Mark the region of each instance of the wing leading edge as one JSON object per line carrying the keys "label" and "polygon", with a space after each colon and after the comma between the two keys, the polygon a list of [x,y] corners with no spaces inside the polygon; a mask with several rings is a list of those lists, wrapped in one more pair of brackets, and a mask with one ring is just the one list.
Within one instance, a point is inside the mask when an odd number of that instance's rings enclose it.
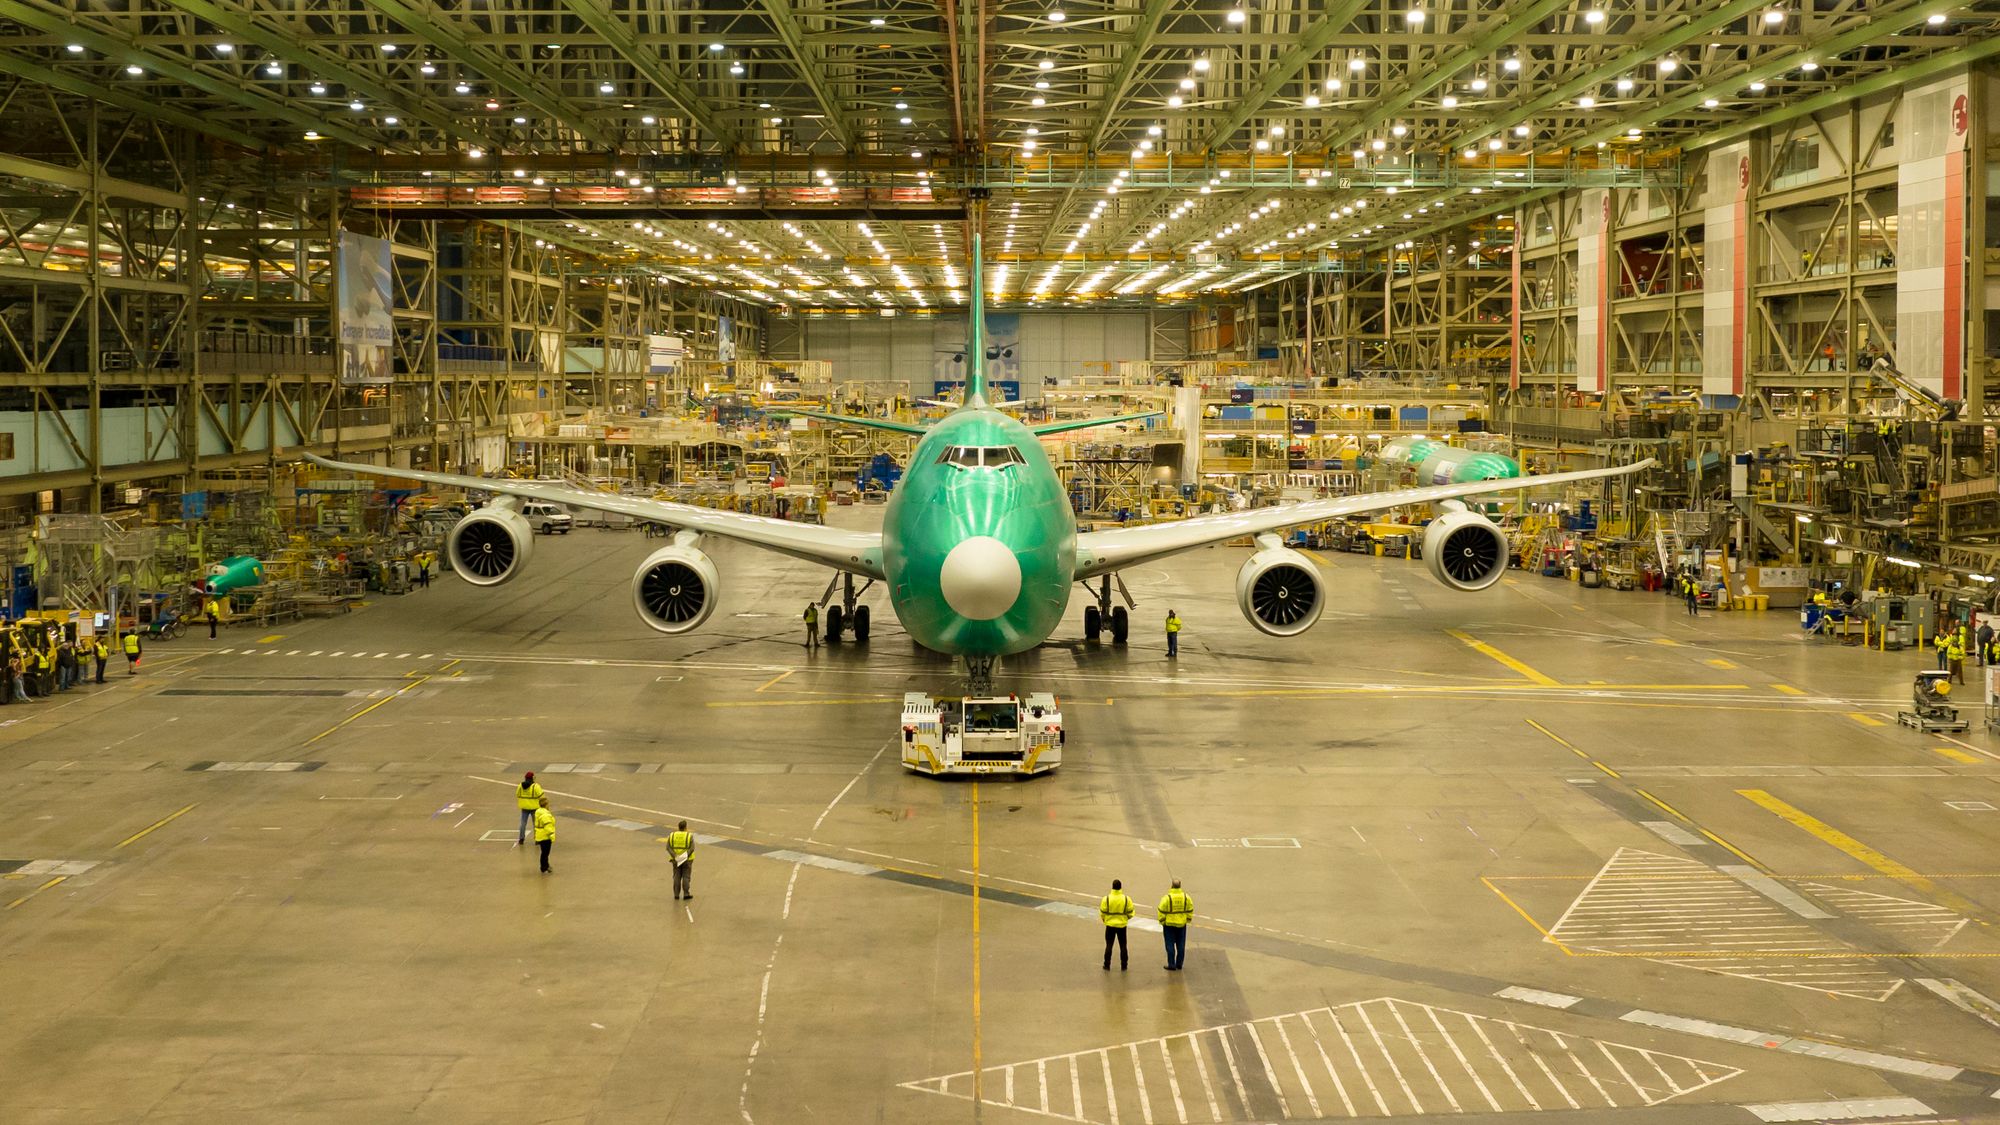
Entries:
{"label": "wing leading edge", "polygon": [[410,480],[603,511],[737,541],[843,571],[875,578],[884,577],[880,533],[844,530],[669,502],[599,493],[541,483],[491,479],[432,472],[339,462],[308,454],[305,459],[323,467],[360,474]]}
{"label": "wing leading edge", "polygon": [[1136,527],[1087,532],[1078,535],[1076,578],[1092,577],[1233,538],[1363,513],[1464,497],[1588,481],[1638,472],[1656,463],[1649,459],[1631,465],[1526,477],[1433,486],[1303,502]]}

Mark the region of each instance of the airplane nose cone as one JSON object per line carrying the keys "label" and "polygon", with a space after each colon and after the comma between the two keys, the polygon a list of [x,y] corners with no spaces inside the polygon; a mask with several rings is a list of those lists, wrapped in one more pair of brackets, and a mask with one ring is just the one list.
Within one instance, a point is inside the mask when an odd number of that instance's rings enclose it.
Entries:
{"label": "airplane nose cone", "polygon": [[1021,592],[1022,575],[1018,559],[1004,543],[988,535],[965,539],[952,549],[942,565],[940,580],[943,595],[953,610],[965,619],[985,621],[999,617],[1012,607]]}

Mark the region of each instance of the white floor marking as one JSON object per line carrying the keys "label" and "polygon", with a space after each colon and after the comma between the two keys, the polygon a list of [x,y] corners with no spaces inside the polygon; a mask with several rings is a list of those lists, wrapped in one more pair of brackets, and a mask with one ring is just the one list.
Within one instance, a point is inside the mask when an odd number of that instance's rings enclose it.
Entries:
{"label": "white floor marking", "polygon": [[[1315,1118],[1336,1113],[1332,1100],[1322,1098],[1312,1059],[1317,1056],[1346,1116],[1406,1116],[1429,1112],[1424,1105],[1462,1104],[1468,1112],[1520,1113],[1542,1110],[1601,1110],[1661,1103],[1714,1085],[1742,1073],[1737,1068],[1398,999],[1385,998],[1264,1018],[985,1068],[985,1103],[1092,1125],[1124,1121],[1236,1122]],[[1265,1061],[1270,1093],[1251,1093],[1243,1079],[1242,1064],[1257,1065],[1230,1046],[1234,1035],[1246,1035]],[[903,1083],[906,1088],[971,1101],[971,1071]],[[1451,1051],[1460,1059],[1423,1078],[1399,1065],[1395,1054],[1423,1055],[1426,1049]],[[1374,1081],[1377,1075],[1405,1083],[1405,1104],[1390,1105]],[[1371,1030],[1358,1040],[1346,1033],[1347,1020]],[[1365,1083],[1374,1105],[1348,1095]],[[1408,1027],[1409,1036],[1375,1034],[1381,1028]],[[1235,1089],[1233,1100],[1217,1096],[1217,1085]],[[1350,1083],[1339,1072],[1350,1065],[1360,1082]],[[1346,1047],[1326,1050],[1336,1032]],[[1084,1067],[1093,1075],[1088,1085],[1079,1080]],[[1579,1098],[1570,1088],[1595,1090]],[[1360,1046],[1374,1038],[1373,1052]]]}
{"label": "white floor marking", "polygon": [[1765,1122],[1844,1121],[1865,1118],[1922,1116],[1934,1113],[1932,1109],[1916,1098],[1852,1099],[1832,1101],[1749,1104],[1741,1107]]}
{"label": "white floor marking", "polygon": [[1953,979],[1918,978],[1915,983],[1944,999],[1956,1007],[1995,1027],[2000,1029],[2000,1003]]}
{"label": "white floor marking", "polygon": [[[1831,914],[1784,884],[1747,868],[1714,868],[1702,862],[1622,847],[1584,888],[1550,930],[1546,939],[1574,949],[1628,954],[1701,971],[1881,1002],[1901,988],[1905,979],[1880,960],[1858,954],[1851,946],[1814,928],[1809,920],[1837,916],[1865,922],[1889,934],[1900,950],[1930,952],[1942,947],[1968,923],[1962,915],[1927,903],[1817,882],[1793,884],[1836,912]],[[1744,956],[1716,956],[1734,951]]]}

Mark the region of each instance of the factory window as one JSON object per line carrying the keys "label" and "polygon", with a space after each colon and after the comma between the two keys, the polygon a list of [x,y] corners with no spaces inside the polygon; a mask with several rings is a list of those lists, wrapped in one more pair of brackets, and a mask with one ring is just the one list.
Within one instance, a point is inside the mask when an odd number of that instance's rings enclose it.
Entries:
{"label": "factory window", "polygon": [[1024,459],[1018,449],[1009,446],[997,447],[948,447],[939,459],[939,463],[948,463],[963,468],[976,468],[981,467],[1000,468],[1009,465],[1023,463]]}
{"label": "factory window", "polygon": [[15,436],[12,432],[0,433],[0,461],[14,460],[15,456]]}
{"label": "factory window", "polygon": [[1813,182],[1819,178],[1820,146],[1816,140],[1795,140],[1784,147],[1780,154],[1771,185],[1773,190]]}

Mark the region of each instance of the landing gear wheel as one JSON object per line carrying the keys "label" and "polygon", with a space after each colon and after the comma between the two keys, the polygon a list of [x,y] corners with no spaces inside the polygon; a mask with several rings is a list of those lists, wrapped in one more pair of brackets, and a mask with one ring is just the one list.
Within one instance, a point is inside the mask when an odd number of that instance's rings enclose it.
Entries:
{"label": "landing gear wheel", "polygon": [[828,606],[826,617],[826,642],[831,644],[840,642],[845,623],[843,607],[838,605]]}
{"label": "landing gear wheel", "polygon": [[1126,643],[1129,630],[1129,619],[1125,606],[1114,606],[1111,612],[1110,629],[1114,644],[1122,645]]}
{"label": "landing gear wheel", "polygon": [[869,606],[863,605],[855,609],[852,625],[853,634],[857,643],[864,643],[869,639],[870,619]]}
{"label": "landing gear wheel", "polygon": [[1087,640],[1094,641],[1098,640],[1103,627],[1101,611],[1095,605],[1084,608],[1084,635]]}

